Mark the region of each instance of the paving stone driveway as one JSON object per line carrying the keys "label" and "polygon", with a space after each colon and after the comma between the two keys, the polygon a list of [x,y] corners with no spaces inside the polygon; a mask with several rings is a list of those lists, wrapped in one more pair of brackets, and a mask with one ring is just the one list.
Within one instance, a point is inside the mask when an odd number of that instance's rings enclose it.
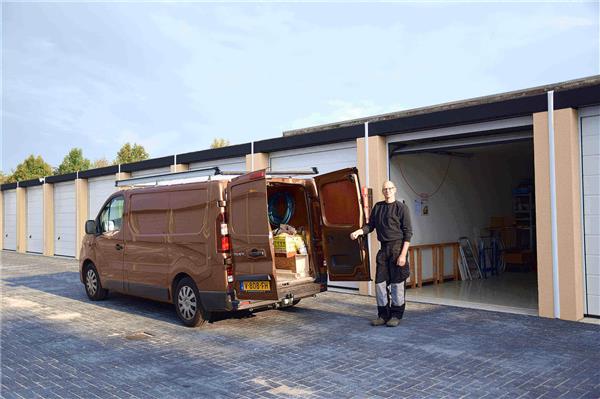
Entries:
{"label": "paving stone driveway", "polygon": [[197,329],[189,329],[179,324],[172,306],[111,293],[107,301],[90,303],[78,278],[76,261],[0,252],[1,298],[1,397],[6,398],[149,398],[234,397],[253,398],[326,397],[511,398],[600,397],[600,326],[467,309],[410,303],[404,320],[399,328],[371,327],[367,321],[375,312],[373,299],[345,294],[327,293],[301,302],[298,307],[285,311],[273,310],[218,320]]}

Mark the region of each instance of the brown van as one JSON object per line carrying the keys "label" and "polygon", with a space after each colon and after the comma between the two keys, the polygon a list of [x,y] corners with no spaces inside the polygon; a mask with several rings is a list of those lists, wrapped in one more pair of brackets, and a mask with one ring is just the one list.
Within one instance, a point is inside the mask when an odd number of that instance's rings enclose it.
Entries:
{"label": "brown van", "polygon": [[[90,300],[104,300],[109,290],[156,300],[173,303],[180,319],[186,326],[197,326],[209,318],[211,312],[293,306],[301,299],[327,290],[327,276],[332,281],[370,281],[367,250],[363,240],[352,241],[349,234],[364,224],[364,213],[357,170],[350,168],[310,178],[270,177],[264,170],[248,173],[235,178],[122,190],[110,195],[95,220],[86,221],[86,232],[81,250],[80,277]],[[295,237],[273,234],[283,214],[286,223],[298,231]],[[294,242],[299,243],[299,252],[289,248]]]}

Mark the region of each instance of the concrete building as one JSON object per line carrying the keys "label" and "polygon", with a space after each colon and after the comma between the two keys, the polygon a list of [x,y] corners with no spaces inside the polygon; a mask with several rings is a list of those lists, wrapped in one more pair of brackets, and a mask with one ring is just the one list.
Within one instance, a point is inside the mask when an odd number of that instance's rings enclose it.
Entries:
{"label": "concrete building", "polygon": [[[386,178],[394,181],[398,188],[398,195],[411,209],[414,231],[411,261],[413,268],[410,294],[413,298],[455,304],[474,302],[527,311],[545,317],[578,320],[586,315],[600,317],[600,76],[586,78],[506,93],[286,132],[281,137],[217,149],[180,154],[133,163],[2,185],[0,207],[1,226],[0,245],[4,250],[37,253],[49,256],[78,256],[85,220],[95,217],[106,197],[115,190],[115,179],[220,166],[224,170],[262,169],[285,170],[317,166],[320,173],[353,166],[358,166],[362,182],[372,188],[374,202],[383,199],[379,189]],[[481,237],[501,237],[504,245],[502,273],[471,281],[461,281],[457,240],[467,236],[476,246]],[[333,288],[369,295],[373,292],[367,283],[346,283]],[[553,91],[554,149],[550,144],[548,91]],[[556,204],[556,246],[553,252],[552,215],[553,196]],[[551,188],[550,159],[554,159],[555,197]],[[379,243],[370,238],[371,256],[375,255]],[[483,242],[485,255],[491,239],[485,238]],[[559,274],[555,285],[554,273]]]}

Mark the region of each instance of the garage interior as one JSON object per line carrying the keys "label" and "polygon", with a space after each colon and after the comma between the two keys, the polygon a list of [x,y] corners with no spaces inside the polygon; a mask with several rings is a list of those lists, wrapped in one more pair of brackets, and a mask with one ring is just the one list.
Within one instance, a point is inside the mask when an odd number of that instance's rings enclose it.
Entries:
{"label": "garage interior", "polygon": [[397,187],[397,199],[405,202],[411,211],[413,233],[411,262],[413,268],[411,289],[407,291],[407,298],[412,301],[503,310],[538,315],[538,299],[536,261],[534,176],[532,131],[499,135],[393,143],[389,144],[390,167],[389,175]]}

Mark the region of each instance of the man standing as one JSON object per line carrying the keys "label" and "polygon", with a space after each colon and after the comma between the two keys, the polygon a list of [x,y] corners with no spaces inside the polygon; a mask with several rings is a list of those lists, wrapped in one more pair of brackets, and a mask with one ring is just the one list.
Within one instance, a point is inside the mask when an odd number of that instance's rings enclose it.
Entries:
{"label": "man standing", "polygon": [[398,326],[405,310],[405,281],[410,274],[407,256],[412,234],[412,229],[408,207],[403,203],[397,201],[395,197],[396,189],[393,182],[387,180],[383,185],[382,191],[385,200],[375,204],[368,222],[362,228],[351,233],[351,239],[355,240],[361,235],[365,235],[377,229],[377,237],[381,244],[381,248],[376,257],[376,297],[378,309],[378,318],[370,322],[374,326],[380,326],[385,324],[390,327]]}

